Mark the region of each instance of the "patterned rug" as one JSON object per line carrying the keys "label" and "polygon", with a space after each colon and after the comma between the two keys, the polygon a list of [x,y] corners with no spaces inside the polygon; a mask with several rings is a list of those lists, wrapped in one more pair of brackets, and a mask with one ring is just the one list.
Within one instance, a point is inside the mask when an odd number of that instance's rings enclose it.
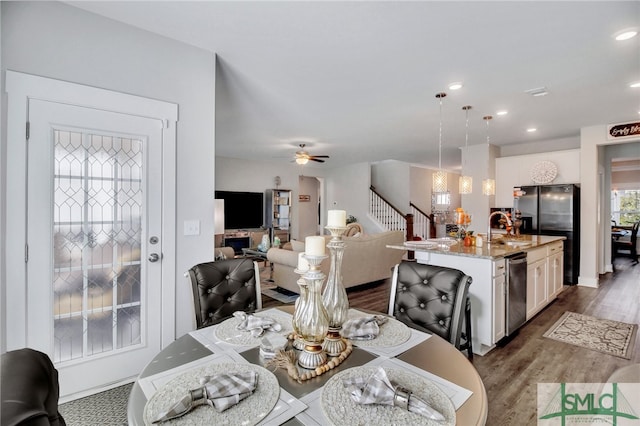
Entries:
{"label": "patterned rug", "polygon": [[65,403],[59,405],[59,411],[65,420],[68,426],[118,426],[127,425],[127,409],[128,399],[133,383],[131,383],[89,396]]}
{"label": "patterned rug", "polygon": [[572,312],[565,312],[562,317],[542,336],[555,340],[627,359],[631,359],[638,325],[597,318]]}

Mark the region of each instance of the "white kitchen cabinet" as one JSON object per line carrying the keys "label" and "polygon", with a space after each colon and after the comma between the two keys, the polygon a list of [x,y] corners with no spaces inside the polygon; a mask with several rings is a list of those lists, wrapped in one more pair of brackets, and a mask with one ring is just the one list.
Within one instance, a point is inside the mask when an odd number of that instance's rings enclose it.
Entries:
{"label": "white kitchen cabinet", "polygon": [[506,291],[505,287],[506,281],[505,274],[504,261],[503,259],[497,269],[500,273],[493,277],[494,299],[494,310],[493,333],[493,339],[495,343],[505,336],[506,310],[505,311],[506,303]]}
{"label": "white kitchen cabinet", "polygon": [[529,320],[546,305],[547,299],[547,251],[546,246],[527,252],[527,310],[526,319]]}
{"label": "white kitchen cabinet", "polygon": [[557,248],[549,247],[549,255],[547,258],[547,304],[553,301],[563,289],[563,249],[561,243],[559,249]]}

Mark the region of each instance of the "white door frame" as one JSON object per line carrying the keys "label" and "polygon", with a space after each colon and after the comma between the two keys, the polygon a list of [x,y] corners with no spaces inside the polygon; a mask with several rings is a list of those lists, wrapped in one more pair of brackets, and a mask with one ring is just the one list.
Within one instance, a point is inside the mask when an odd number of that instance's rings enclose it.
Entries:
{"label": "white door frame", "polygon": [[29,98],[81,106],[160,120],[164,123],[162,161],[163,172],[162,183],[162,221],[163,249],[161,301],[161,344],[163,348],[175,339],[176,221],[176,124],[178,116],[178,105],[170,103],[78,84],[11,71],[6,71],[6,88],[8,96],[7,115],[7,145],[6,250],[6,290],[3,309],[4,313],[3,333],[6,339],[6,351],[27,346],[27,297],[25,252],[26,248],[27,160],[27,150],[26,135]]}

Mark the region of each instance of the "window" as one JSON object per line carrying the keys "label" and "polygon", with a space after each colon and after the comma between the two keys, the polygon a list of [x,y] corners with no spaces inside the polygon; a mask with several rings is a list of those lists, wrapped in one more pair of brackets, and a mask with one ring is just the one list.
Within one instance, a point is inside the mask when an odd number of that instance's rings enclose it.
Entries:
{"label": "window", "polygon": [[618,189],[611,191],[611,218],[617,225],[624,226],[630,226],[640,220],[640,189],[627,189],[623,190]]}

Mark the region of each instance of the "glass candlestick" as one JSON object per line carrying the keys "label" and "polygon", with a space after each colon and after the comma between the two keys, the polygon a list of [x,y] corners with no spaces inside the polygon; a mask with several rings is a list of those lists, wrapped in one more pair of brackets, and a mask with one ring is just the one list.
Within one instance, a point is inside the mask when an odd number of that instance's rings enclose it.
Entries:
{"label": "glass candlestick", "polygon": [[306,282],[307,288],[307,292],[306,303],[303,304],[300,309],[298,325],[301,337],[304,343],[304,347],[298,358],[298,364],[302,367],[308,369],[314,369],[326,363],[327,361],[327,354],[322,350],[322,345],[327,333],[328,327],[328,319],[326,311],[321,299],[321,290],[322,284],[326,276],[320,270],[320,264],[328,256],[322,256],[304,255],[310,266],[310,267],[303,277]]}
{"label": "glass candlestick", "polygon": [[328,355],[333,356],[337,356],[346,349],[346,343],[340,335],[340,331],[344,322],[347,320],[349,305],[348,298],[342,280],[342,260],[346,244],[342,239],[347,227],[329,226],[324,227],[331,233],[332,238],[327,245],[330,251],[331,264],[326,286],[322,296],[322,300],[328,315],[329,323],[328,333],[323,344],[323,348]]}
{"label": "glass candlestick", "polygon": [[299,324],[301,315],[307,302],[307,284],[303,276],[307,271],[303,271],[296,269],[293,271],[301,277],[297,281],[300,291],[300,296],[296,300],[294,306],[294,312],[292,320],[292,325],[294,332],[293,346],[295,349],[302,350],[304,349],[304,342],[301,336]]}

